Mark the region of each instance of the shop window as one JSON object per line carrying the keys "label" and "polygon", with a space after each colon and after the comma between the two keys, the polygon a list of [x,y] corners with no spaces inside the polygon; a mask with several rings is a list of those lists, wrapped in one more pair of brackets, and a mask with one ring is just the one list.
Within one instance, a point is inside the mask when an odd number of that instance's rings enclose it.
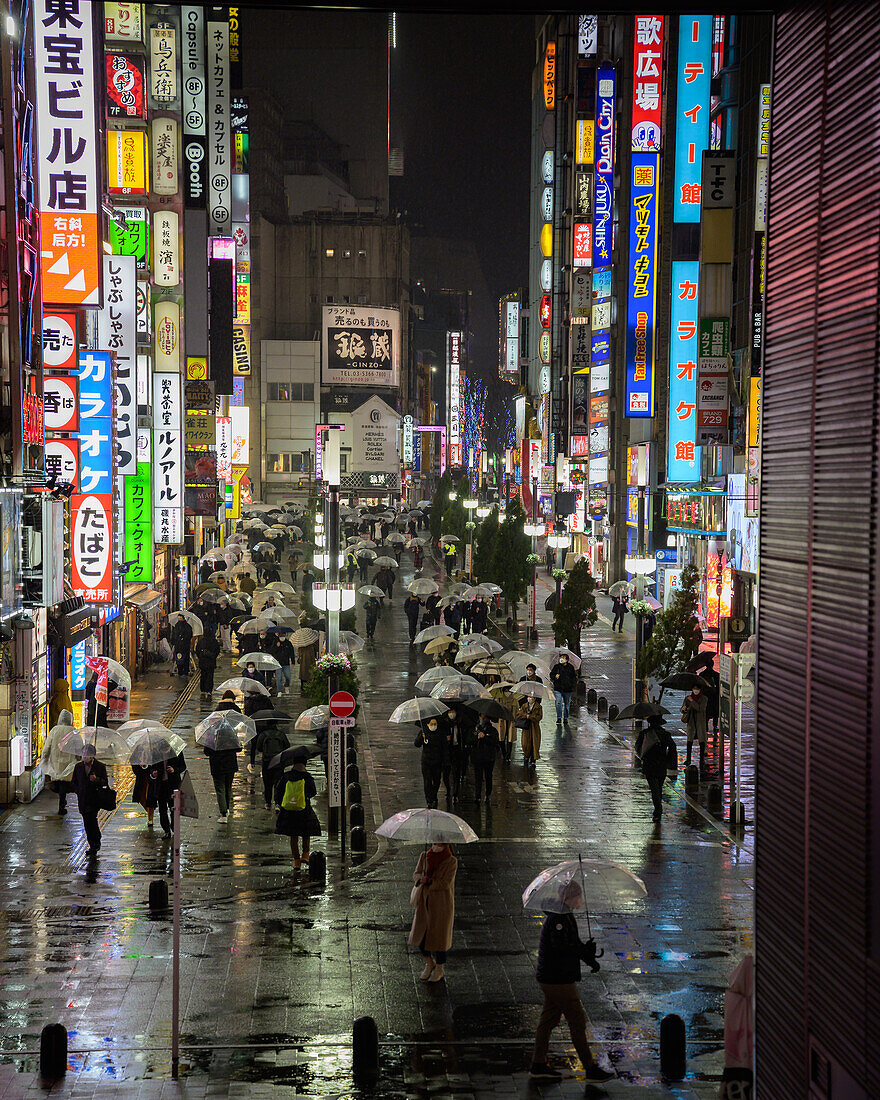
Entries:
{"label": "shop window", "polygon": [[307,457],[309,452],[291,452],[273,453],[269,452],[268,457],[268,472],[275,474],[299,474],[307,471]]}

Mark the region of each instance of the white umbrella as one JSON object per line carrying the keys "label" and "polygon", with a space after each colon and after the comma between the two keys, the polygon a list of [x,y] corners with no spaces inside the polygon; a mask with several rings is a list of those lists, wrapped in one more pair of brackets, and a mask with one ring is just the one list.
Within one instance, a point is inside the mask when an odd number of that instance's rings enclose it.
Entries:
{"label": "white umbrella", "polygon": [[357,589],[358,593],[368,597],[384,598],[386,595],[385,591],[374,585],[364,585]]}
{"label": "white umbrella", "polygon": [[256,580],[256,574],[255,567],[249,562],[242,562],[232,567],[231,572],[232,574],[237,576],[247,574]]}
{"label": "white umbrella", "polygon": [[233,677],[226,680],[214,689],[214,694],[221,695],[228,691],[238,692],[244,694],[260,694],[268,696],[270,693],[264,685],[255,679],[247,677]]}
{"label": "white umbrella", "polygon": [[533,697],[548,700],[554,700],[554,694],[546,685],[536,679],[535,681],[521,681],[515,684],[509,689],[510,693],[526,697]]}
{"label": "white umbrella", "polygon": [[375,559],[374,565],[381,567],[387,567],[396,569],[400,567],[394,559],[387,556],[380,556]]}
{"label": "white umbrella", "polygon": [[406,700],[395,708],[387,721],[394,723],[412,723],[421,721],[429,717],[443,714],[449,709],[447,705],[434,698],[419,697]]}
{"label": "white umbrella", "polygon": [[329,705],[319,705],[305,710],[297,717],[294,728],[300,731],[312,731],[318,729],[325,728],[329,725],[330,715]]}
{"label": "white umbrella", "polygon": [[465,648],[473,646],[481,648],[490,653],[500,653],[504,647],[499,643],[485,635],[479,633],[475,634],[472,633],[459,636],[459,646]]}
{"label": "white umbrella", "polygon": [[125,737],[115,730],[102,726],[85,726],[66,733],[58,742],[58,747],[65,753],[80,756],[84,747],[89,744],[94,747],[96,757],[101,760],[118,763],[127,763],[130,749]]}
{"label": "white umbrella", "polygon": [[549,678],[549,667],[540,659],[530,654],[515,650],[511,650],[503,653],[499,659],[509,665],[512,671],[517,678],[525,675],[528,664],[534,665],[536,669],[536,675]]}
{"label": "white umbrella", "polygon": [[271,591],[278,592],[285,595],[296,595],[296,589],[289,583],[281,581],[272,581],[265,587]]}
{"label": "white umbrella", "polygon": [[364,640],[354,632],[350,631],[340,631],[339,636],[339,649],[340,653],[353,654],[362,650],[365,646]]}
{"label": "white umbrella", "polygon": [[444,543],[457,543],[461,541],[460,538],[451,534],[441,534],[439,542]]}
{"label": "white umbrella", "polygon": [[172,625],[177,621],[175,616],[182,615],[191,627],[194,637],[202,636],[204,632],[202,623],[198,616],[191,612],[186,610],[179,610],[171,613],[171,617]]}
{"label": "white umbrella", "polygon": [[580,668],[582,662],[582,658],[566,647],[556,647],[549,653],[548,663],[551,667],[558,662],[560,657],[563,655],[567,656],[570,662],[576,670]]}
{"label": "white umbrella", "polygon": [[357,540],[357,548],[371,549],[372,550],[377,547],[377,543],[371,539],[365,538]]}
{"label": "white umbrella", "polygon": [[235,666],[243,668],[250,664],[254,664],[255,668],[263,670],[268,669],[277,669],[281,667],[279,661],[274,657],[269,654],[256,651],[241,656],[236,660]]}
{"label": "white umbrella", "polygon": [[415,690],[424,695],[429,695],[434,687],[441,681],[450,677],[457,677],[461,674],[451,666],[441,665],[430,668],[417,679],[415,686]]}
{"label": "white umbrella", "polygon": [[450,627],[443,624],[437,624],[425,628],[416,635],[414,642],[417,644],[425,643],[440,637],[446,637],[454,635],[455,631]]}
{"label": "white umbrella", "polygon": [[376,560],[377,556],[374,550],[367,548],[358,547],[356,550],[356,557],[359,559],[363,558],[371,562]]}
{"label": "white umbrella", "polygon": [[477,586],[467,587],[462,594],[463,598],[468,599],[480,599],[478,598],[491,599],[493,596],[493,592],[482,585],[475,585]]}
{"label": "white umbrella", "polygon": [[257,634],[265,632],[269,626],[274,625],[272,621],[268,621],[259,617],[255,617],[250,619],[237,629],[237,634],[242,635]]}
{"label": "white umbrella", "polygon": [[406,586],[409,592],[417,596],[429,595],[439,591],[439,586],[432,580],[428,578],[416,578]]}
{"label": "white umbrella", "polygon": [[186,747],[186,741],[165,727],[151,727],[139,733],[132,734],[128,739],[130,750],[129,760],[133,765],[149,767],[170,759],[182,753]]}
{"label": "white umbrella", "polygon": [[468,844],[476,841],[480,838],[465,821],[453,814],[435,809],[412,808],[401,811],[384,821],[376,831],[377,835],[402,842],[415,844],[448,843]]}
{"label": "white umbrella", "polygon": [[433,687],[430,693],[431,698],[438,699],[449,702],[465,702],[478,698],[492,698],[487,689],[472,677],[462,674],[443,678]]}
{"label": "white umbrella", "polygon": [[214,711],[195,727],[195,742],[215,751],[229,750],[238,751],[241,747],[257,735],[256,723],[250,718],[232,711]]}
{"label": "white umbrella", "polygon": [[[585,906],[579,903],[582,895],[587,911],[615,911],[621,903],[644,898],[648,894],[644,883],[624,865],[611,861],[578,859],[564,862],[544,870],[531,882],[522,895],[523,907],[529,910],[559,913],[576,912]],[[571,882],[581,887],[581,891],[568,889]]]}

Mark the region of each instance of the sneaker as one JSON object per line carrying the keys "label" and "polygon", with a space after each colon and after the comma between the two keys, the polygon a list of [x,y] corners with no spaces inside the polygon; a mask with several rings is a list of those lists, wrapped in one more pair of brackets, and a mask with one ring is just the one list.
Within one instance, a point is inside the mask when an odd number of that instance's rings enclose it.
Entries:
{"label": "sneaker", "polygon": [[529,1074],[531,1079],[553,1081],[557,1082],[562,1080],[563,1075],[559,1072],[553,1069],[546,1063],[532,1063]]}
{"label": "sneaker", "polygon": [[604,1069],[599,1065],[595,1063],[591,1065],[584,1067],[584,1075],[586,1080],[598,1082],[605,1082],[616,1077],[616,1073]]}
{"label": "sneaker", "polygon": [[256,771],[256,767],[252,764],[249,763],[247,766],[247,769],[250,774],[254,774]]}
{"label": "sneaker", "polygon": [[221,815],[217,818],[218,823],[227,823],[228,819],[228,815],[224,814],[225,815]]}

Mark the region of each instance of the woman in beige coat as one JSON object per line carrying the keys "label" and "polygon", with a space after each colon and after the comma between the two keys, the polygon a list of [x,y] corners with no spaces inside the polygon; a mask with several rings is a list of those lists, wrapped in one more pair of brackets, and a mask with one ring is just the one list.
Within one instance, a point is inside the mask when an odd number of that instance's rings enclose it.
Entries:
{"label": "woman in beige coat", "polygon": [[420,976],[423,981],[438,982],[444,978],[443,969],[451,943],[454,918],[454,883],[457,867],[457,861],[449,844],[435,843],[428,851],[421,853],[413,878],[415,885],[415,911],[409,937],[409,943],[418,947],[426,959],[425,968]]}
{"label": "woman in beige coat", "polygon": [[540,700],[534,696],[526,696],[521,699],[517,713],[517,721],[524,720],[529,724],[522,729],[521,741],[525,765],[533,765],[540,756],[541,734],[540,724],[543,714]]}

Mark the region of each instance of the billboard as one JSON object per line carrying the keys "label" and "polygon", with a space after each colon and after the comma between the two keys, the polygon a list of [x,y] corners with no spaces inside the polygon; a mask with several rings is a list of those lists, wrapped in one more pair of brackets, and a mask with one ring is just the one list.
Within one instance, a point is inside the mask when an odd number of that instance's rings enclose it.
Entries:
{"label": "billboard", "polygon": [[695,260],[672,261],[672,284],[670,328],[669,395],[667,435],[667,482],[696,483],[700,478],[700,449],[696,445],[696,377],[698,353],[698,288],[699,262]]}
{"label": "billboard", "polygon": [[114,591],[113,576],[113,493],[84,495],[80,494],[70,496],[71,524],[71,584],[74,594],[82,596],[87,603],[100,604],[112,604]]}
{"label": "billboard", "polygon": [[208,184],[207,174],[205,39],[204,10],[198,6],[189,5],[182,8],[182,107],[184,182],[184,200],[186,208],[205,209]]}
{"label": "billboard", "polygon": [[179,373],[155,371],[153,375],[153,459],[152,468],[153,480],[154,538],[157,543],[179,543],[183,536],[183,458],[181,377]]}
{"label": "billboard", "polygon": [[[34,58],[37,94],[42,293],[44,303],[67,307],[94,307],[100,305],[102,240],[99,153],[95,93],[97,85],[94,54],[95,12],[100,6],[76,0],[61,6],[49,0],[34,0]],[[62,47],[58,46],[58,36],[63,36]]]}
{"label": "billboard", "polygon": [[78,371],[80,404],[80,480],[83,493],[105,496],[112,501],[113,481],[113,382],[111,366],[111,355],[109,351],[85,351],[80,354]]}
{"label": "billboard", "polygon": [[324,385],[364,386],[389,388],[399,386],[400,354],[400,314],[397,309],[362,306],[324,306],[322,321],[322,381]]}
{"label": "billboard", "polygon": [[109,130],[106,135],[108,174],[108,190],[111,195],[145,195],[149,189],[147,165],[147,156],[146,133],[138,130]]}
{"label": "billboard", "polygon": [[119,53],[105,53],[106,79],[107,117],[114,119],[124,118],[146,121],[145,79],[143,58]]}
{"label": "billboard", "polygon": [[103,258],[104,276],[104,306],[97,314],[98,342],[100,349],[114,353],[115,418],[116,422],[116,475],[134,475],[137,470],[136,441],[137,418],[136,371],[136,274],[134,257],[105,254]]}
{"label": "billboard", "polygon": [[614,118],[615,72],[613,68],[601,65],[597,70],[596,125],[597,142],[594,174],[593,255],[593,267],[605,267],[611,263],[613,226],[614,150]]}
{"label": "billboard", "polygon": [[637,152],[659,153],[661,145],[662,78],[664,17],[660,15],[635,15],[632,117],[632,151]]}
{"label": "billboard", "polygon": [[207,21],[207,71],[211,74],[207,95],[207,117],[209,121],[207,137],[209,172],[207,172],[209,187],[208,195],[209,229],[210,233],[225,233],[231,225],[231,193],[232,151],[230,115],[229,32],[226,18]]}
{"label": "billboard", "polygon": [[453,466],[462,466],[461,411],[461,387],[460,374],[463,333],[456,331],[447,331],[447,421],[449,452],[449,464]]}
{"label": "billboard", "polygon": [[659,157],[652,153],[633,153],[627,287],[626,400],[624,415],[630,418],[648,418],[654,415],[654,360],[655,350],[657,258],[657,202]]}
{"label": "billboard", "polygon": [[701,204],[701,176],[702,154],[709,144],[710,122],[710,91],[712,36],[712,15],[680,15],[679,20],[679,42],[675,114],[675,148],[673,221],[683,223],[699,223]]}

